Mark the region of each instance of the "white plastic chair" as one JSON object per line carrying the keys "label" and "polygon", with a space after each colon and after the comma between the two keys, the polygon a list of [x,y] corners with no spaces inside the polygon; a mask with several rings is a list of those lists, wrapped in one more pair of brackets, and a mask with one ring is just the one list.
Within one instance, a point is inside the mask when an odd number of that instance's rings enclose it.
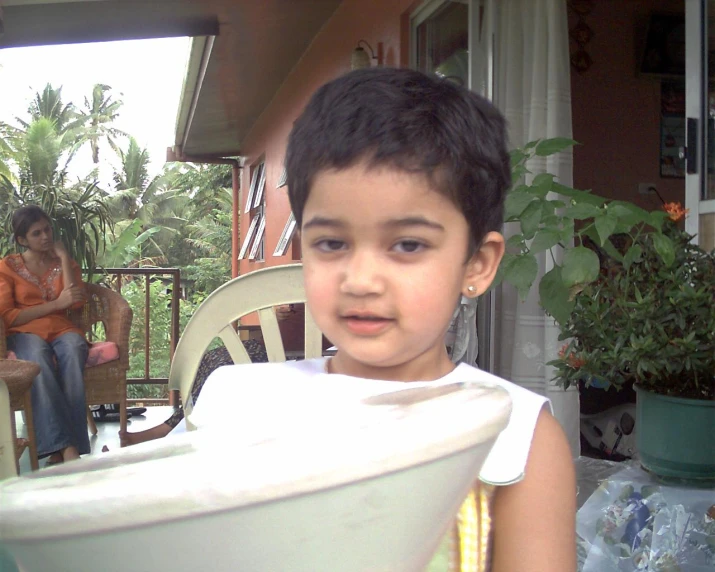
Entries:
{"label": "white plastic chair", "polygon": [[[169,375],[169,390],[180,390],[188,430],[195,428],[187,421],[192,409],[191,390],[202,356],[213,339],[220,338],[236,364],[251,362],[234,326],[236,320],[253,312],[257,312],[269,362],[280,362],[286,359],[275,310],[276,306],[305,302],[305,292],[303,282],[302,263],[263,269],[238,277],[226,283],[210,294],[198,308],[188,323],[178,343]],[[305,358],[321,357],[322,353],[322,335],[306,308],[305,315]]]}

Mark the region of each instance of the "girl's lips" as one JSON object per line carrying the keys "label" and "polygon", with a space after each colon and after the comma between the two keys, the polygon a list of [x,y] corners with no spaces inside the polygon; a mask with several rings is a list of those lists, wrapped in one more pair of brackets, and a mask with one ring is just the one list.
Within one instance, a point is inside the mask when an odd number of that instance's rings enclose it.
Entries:
{"label": "girl's lips", "polygon": [[341,319],[345,324],[348,330],[355,335],[364,336],[372,336],[377,335],[383,332],[392,324],[393,320],[385,318],[381,318],[376,316],[369,316],[361,317],[350,315],[352,316],[345,316]]}

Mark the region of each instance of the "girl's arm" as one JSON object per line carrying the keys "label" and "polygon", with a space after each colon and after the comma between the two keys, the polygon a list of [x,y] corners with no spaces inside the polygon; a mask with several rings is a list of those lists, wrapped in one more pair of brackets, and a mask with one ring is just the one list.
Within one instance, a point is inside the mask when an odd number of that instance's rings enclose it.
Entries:
{"label": "girl's arm", "polygon": [[558,421],[547,410],[542,410],[537,422],[527,463],[524,481],[509,486],[497,487],[494,500],[493,521],[494,540],[493,549],[492,572],[574,572],[576,568],[576,539],[575,534],[576,484],[574,466],[569,445]]}

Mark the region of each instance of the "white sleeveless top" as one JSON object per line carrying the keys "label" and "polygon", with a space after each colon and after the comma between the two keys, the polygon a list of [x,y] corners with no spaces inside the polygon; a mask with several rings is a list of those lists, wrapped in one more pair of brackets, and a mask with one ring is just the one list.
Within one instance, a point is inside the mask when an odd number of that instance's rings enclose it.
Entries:
{"label": "white sleeveless top", "polygon": [[[226,423],[237,436],[260,427],[272,430],[310,423],[313,417],[330,429],[329,413],[339,401],[354,401],[376,394],[404,388],[404,382],[366,379],[327,373],[327,357],[308,360],[272,363],[240,364],[218,368],[208,378],[188,420],[199,429]],[[471,381],[489,382],[500,386],[508,391],[512,400],[512,411],[509,424],[499,436],[480,473],[480,480],[488,484],[500,486],[516,483],[523,478],[537,418],[545,405],[551,407],[548,399],[498,377],[462,363],[451,372],[438,380],[426,382],[410,382],[410,386]],[[321,414],[312,416],[311,410],[320,410]]]}

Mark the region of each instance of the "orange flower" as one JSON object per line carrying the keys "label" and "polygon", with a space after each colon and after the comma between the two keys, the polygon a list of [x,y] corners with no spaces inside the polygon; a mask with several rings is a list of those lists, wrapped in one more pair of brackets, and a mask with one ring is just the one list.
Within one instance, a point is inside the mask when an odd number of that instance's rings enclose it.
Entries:
{"label": "orange flower", "polygon": [[568,366],[574,369],[578,369],[586,364],[585,359],[575,356],[573,352],[566,355],[566,351],[568,347],[568,344],[564,344],[560,350],[558,354],[560,359],[565,360]]}
{"label": "orange flower", "polygon": [[667,212],[670,219],[677,222],[684,217],[689,213],[689,209],[683,209],[681,202],[673,202],[669,203],[665,203],[662,208]]}

